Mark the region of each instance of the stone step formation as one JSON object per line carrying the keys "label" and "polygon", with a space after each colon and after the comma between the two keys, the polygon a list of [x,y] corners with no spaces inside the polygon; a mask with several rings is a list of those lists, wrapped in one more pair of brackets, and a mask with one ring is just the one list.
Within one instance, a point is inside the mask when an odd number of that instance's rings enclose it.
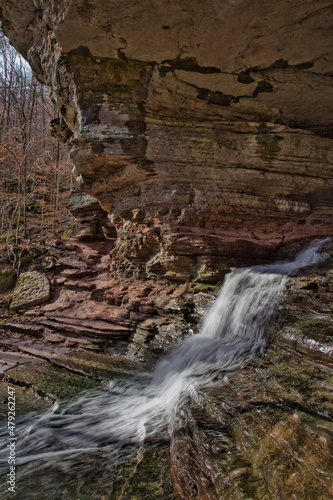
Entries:
{"label": "stone step formation", "polygon": [[[331,381],[333,375],[332,312],[333,275],[331,258],[316,268],[308,268],[291,278],[279,312],[269,328],[269,347],[261,357],[256,357],[239,372],[217,375],[210,387],[183,401],[177,411],[177,424],[168,442],[163,435],[139,450],[134,450],[108,475],[109,493],[122,498],[129,498],[133,495],[144,494],[149,498],[236,498],[289,498],[294,493],[300,498],[315,498],[314,493],[326,499],[332,495],[332,426]],[[101,333],[97,328],[88,333],[76,324],[73,312],[78,305],[74,300],[65,314],[73,316],[73,331],[66,332],[61,321],[46,320],[48,312],[59,298],[22,313],[31,325],[9,322],[1,328],[2,370],[1,389],[4,395],[8,383],[16,387],[20,400],[20,414],[32,415],[51,407],[56,400],[65,403],[82,391],[95,389],[120,378],[145,376],[142,368],[153,363],[158,352],[166,351],[174,344],[178,321],[170,317],[170,309],[175,315],[177,303],[172,296],[180,287],[174,284],[172,295],[169,284],[158,284],[157,302],[161,313],[139,322],[134,333],[125,340]],[[125,310],[124,301],[130,287],[140,296],[154,292],[150,282],[119,281],[107,290],[105,281],[102,294],[96,294],[99,285],[96,277],[96,287],[88,292],[103,301],[98,303],[111,310],[108,325],[112,328],[111,315],[117,321],[114,309]],[[192,313],[197,322],[207,304],[213,300],[215,292],[197,291],[192,294],[195,309]],[[33,473],[30,479],[24,478],[21,483],[35,494],[45,492],[45,484],[39,485]],[[93,467],[95,477],[89,483],[90,494],[98,492],[102,479]],[[60,482],[47,476],[53,491],[57,493]],[[327,243],[325,251],[332,255],[332,243]],[[1,403],[5,414],[6,404],[5,397]],[[178,339],[185,335],[180,329]]]}

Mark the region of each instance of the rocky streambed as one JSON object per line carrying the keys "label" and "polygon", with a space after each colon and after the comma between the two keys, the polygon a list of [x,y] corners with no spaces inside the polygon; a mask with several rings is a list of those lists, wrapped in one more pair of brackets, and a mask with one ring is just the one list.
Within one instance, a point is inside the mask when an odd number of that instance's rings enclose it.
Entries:
{"label": "rocky streambed", "polygon": [[[237,372],[217,373],[212,383],[182,401],[177,409],[176,424],[170,437],[161,434],[138,448],[126,442],[121,457],[109,459],[106,443],[99,449],[51,463],[47,459],[38,464],[43,473],[36,473],[32,464],[18,467],[17,491],[26,498],[130,498],[272,499],[332,498],[333,364],[333,335],[332,296],[333,290],[332,243],[328,243],[325,250],[332,256],[319,266],[305,269],[291,277],[278,313],[269,325],[269,348]],[[110,381],[146,378],[146,370],[178,340],[195,332],[203,312],[216,296],[216,290],[196,283],[178,284],[166,282],[115,280],[108,273],[109,260],[104,243],[87,244],[70,242],[57,243],[50,251],[60,255],[53,259],[54,266],[45,271],[51,283],[51,297],[45,302],[21,312],[4,312],[1,327],[1,419],[6,424],[8,409],[8,385],[15,388],[17,417],[27,420],[50,409],[56,402],[63,408],[86,391],[106,390]]]}

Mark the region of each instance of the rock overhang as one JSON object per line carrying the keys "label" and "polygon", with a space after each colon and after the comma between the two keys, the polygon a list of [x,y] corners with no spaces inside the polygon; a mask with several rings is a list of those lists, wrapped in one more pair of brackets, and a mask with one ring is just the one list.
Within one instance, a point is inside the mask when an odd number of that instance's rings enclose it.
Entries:
{"label": "rock overhang", "polygon": [[[142,2],[90,0],[32,1],[1,0],[3,26],[11,41],[45,80],[52,78],[53,74],[46,74],[45,46],[53,39],[50,49],[57,49],[61,54],[80,53],[95,61],[112,60],[139,61],[157,66],[160,75],[171,73],[187,84],[201,90],[200,98],[207,98],[211,104],[235,107],[235,113],[268,113],[268,107],[277,121],[285,119],[308,128],[330,128],[332,124],[332,84],[333,56],[332,4],[326,1],[297,1],[283,0],[275,4],[265,0],[250,1],[246,0],[212,0],[207,3],[187,0],[166,2],[146,0]],[[284,107],[287,116],[282,117]]]}
{"label": "rock overhang", "polygon": [[64,119],[74,134],[71,139],[73,161],[81,177],[83,189],[97,198],[110,215],[119,235],[114,261],[119,273],[133,272],[133,262],[138,274],[156,274],[183,279],[195,278],[226,260],[251,261],[250,251],[263,259],[276,256],[276,246],[302,238],[332,233],[332,147],[333,99],[332,4],[324,1],[293,2],[286,0],[273,4],[265,0],[249,1],[213,1],[203,4],[197,1],[144,2],[122,1],[27,1],[0,0],[4,19],[3,26],[11,41],[28,60],[39,78],[46,81]]}

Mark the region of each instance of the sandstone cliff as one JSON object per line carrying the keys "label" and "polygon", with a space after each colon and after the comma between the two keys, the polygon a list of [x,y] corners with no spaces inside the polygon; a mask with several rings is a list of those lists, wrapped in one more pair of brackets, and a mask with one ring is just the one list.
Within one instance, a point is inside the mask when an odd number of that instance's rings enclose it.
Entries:
{"label": "sandstone cliff", "polygon": [[[61,115],[59,130],[69,146],[84,195],[74,194],[69,203],[82,224],[80,238],[101,237],[99,225],[111,226],[110,235],[118,234],[114,248],[112,241],[94,243],[58,242],[50,246],[44,264],[52,285],[51,301],[23,314],[25,325],[8,322],[0,327],[4,380],[16,386],[22,414],[27,390],[62,400],[139,367],[125,358],[151,363],[176,340],[192,332],[214,292],[203,293],[201,283],[173,283],[155,278],[216,283],[229,267],[288,256],[303,247],[303,240],[332,234],[333,97],[332,2],[321,0],[209,0],[203,3],[196,0],[0,0],[2,25],[12,44],[26,57],[39,79],[47,84]],[[333,290],[332,243],[325,244],[331,259],[291,280],[281,312],[271,325],[271,342],[264,356],[255,358],[238,373],[219,374],[212,385],[179,406],[179,425],[168,442],[149,442],[110,478],[107,457],[95,460],[97,471],[79,461],[64,471],[62,463],[31,474],[29,470],[18,482],[20,496],[56,495],[72,497],[100,495],[101,490],[112,498],[131,498],[138,495],[151,498],[265,499],[270,498],[332,498],[332,296]],[[34,398],[29,405],[39,411],[53,402]]]}
{"label": "sandstone cliff", "polygon": [[154,1],[50,0],[1,0],[3,27],[11,42],[28,60],[39,79],[48,85],[63,119],[73,134],[70,140],[71,153],[83,190],[98,199],[119,234],[113,258],[114,272],[121,276],[160,276],[178,280],[218,281],[226,267],[260,259],[275,258],[282,246],[298,239],[332,233],[333,38],[331,25],[333,9],[331,2],[307,0],[271,2],[267,0]]}

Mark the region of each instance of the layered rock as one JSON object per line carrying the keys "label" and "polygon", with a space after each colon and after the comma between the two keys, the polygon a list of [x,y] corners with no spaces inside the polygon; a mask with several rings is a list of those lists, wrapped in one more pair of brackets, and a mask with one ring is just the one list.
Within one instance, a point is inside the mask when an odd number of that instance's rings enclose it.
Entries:
{"label": "layered rock", "polygon": [[[328,499],[332,498],[333,432],[332,384],[333,380],[333,315],[332,311],[333,275],[333,241],[325,243],[324,251],[331,259],[324,260],[317,266],[299,271],[299,275],[291,277],[278,314],[271,322],[268,349],[237,372],[215,372],[212,384],[199,384],[190,391],[184,391],[178,402],[173,423],[169,428],[170,438],[164,433],[145,440],[136,449],[130,442],[128,454],[117,462],[109,454],[108,441],[99,450],[100,455],[73,456],[66,459],[66,475],[62,467],[63,461],[45,464],[44,475],[40,473],[40,461],[35,470],[22,464],[17,489],[23,498],[45,497],[46,490],[54,499],[66,491],[71,499],[79,495],[100,496],[101,484],[106,498],[184,499],[272,499]],[[65,278],[55,277],[51,301],[25,313],[23,326],[13,321],[0,325],[0,417],[8,418],[8,382],[20,399],[19,415],[45,410],[57,399],[63,402],[76,396],[83,390],[90,390],[113,380],[123,388],[119,379],[130,375],[130,380],[123,380],[125,389],[136,373],[145,378],[139,365],[130,361],[124,356],[151,361],[157,353],[182,336],[181,330],[196,328],[192,320],[198,320],[206,303],[213,299],[214,293],[195,293],[187,285],[112,279],[105,272],[104,249],[108,242],[79,243],[70,258],[69,242],[56,245],[56,250],[64,252],[59,264],[78,268],[89,261],[96,273],[87,279],[79,277],[70,281]],[[106,467],[116,462],[115,471]],[[6,495],[4,482],[1,491]]]}
{"label": "layered rock", "polygon": [[62,117],[70,130],[71,156],[85,191],[98,199],[119,234],[114,254],[114,273],[123,276],[160,276],[180,280],[193,279],[218,281],[225,267],[260,259],[275,258],[277,248],[299,239],[327,234],[332,231],[332,123],[333,117],[331,4],[326,1],[282,1],[275,5],[267,0],[200,1],[142,2],[123,1],[43,0],[1,0],[3,27],[10,40],[27,59],[38,77],[48,85]]}
{"label": "layered rock", "polygon": [[101,207],[96,198],[79,191],[77,192],[72,192],[67,198],[64,203],[66,207],[75,218],[76,221],[79,226],[79,231],[76,235],[77,240],[89,241],[93,241],[105,238],[105,234],[109,225],[106,212]]}
{"label": "layered rock", "polygon": [[272,498],[329,499],[333,493],[332,469],[333,459],[332,434],[332,407],[331,391],[333,351],[332,346],[332,260],[319,268],[302,271],[300,277],[290,279],[289,288],[278,317],[270,325],[270,345],[263,356],[255,358],[246,367],[235,373],[220,374],[209,388],[205,387],[198,396],[186,398],[179,410],[179,418],[172,437],[171,450],[171,467],[178,498],[240,499],[251,498],[257,499]]}

